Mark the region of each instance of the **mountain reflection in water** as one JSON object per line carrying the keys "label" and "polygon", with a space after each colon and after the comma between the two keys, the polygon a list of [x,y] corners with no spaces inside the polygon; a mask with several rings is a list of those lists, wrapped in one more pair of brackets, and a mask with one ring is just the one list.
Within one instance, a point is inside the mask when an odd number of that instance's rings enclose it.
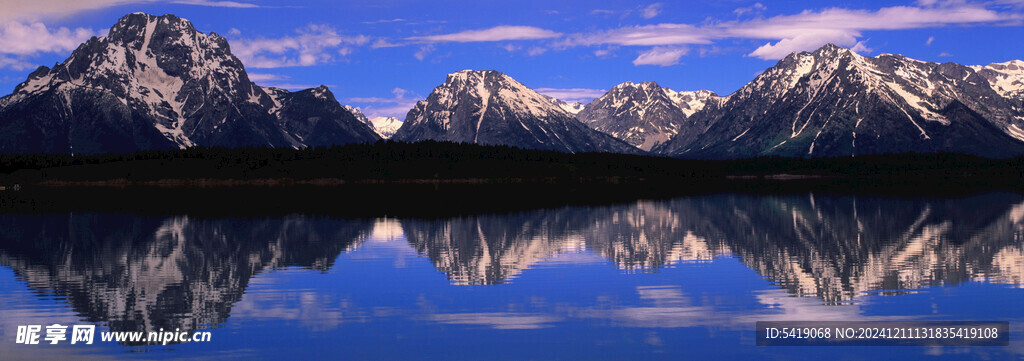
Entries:
{"label": "mountain reflection in water", "polygon": [[[815,297],[830,305],[846,303],[866,292],[904,292],[928,286],[982,280],[1020,287],[1024,279],[1024,196],[1007,193],[994,193],[960,198],[896,198],[805,194],[778,196],[725,194],[595,207],[567,207],[498,214],[469,215],[442,219],[341,219],[298,215],[266,218],[197,218],[186,216],[159,217],[109,214],[0,215],[0,264],[13,270],[31,288],[64,296],[75,311],[91,322],[103,322],[116,331],[149,331],[161,328],[191,330],[218,326],[225,322],[255,274],[281,268],[296,267],[328,271],[342,252],[356,252],[368,238],[405,240],[412,249],[426,258],[455,285],[484,285],[512,282],[535,266],[567,254],[594,254],[626,272],[652,271],[682,262],[705,262],[724,257],[736,258],[795,297]],[[487,313],[430,315],[431,321],[450,324],[480,324],[501,319],[509,329],[529,329],[555,321],[546,315]],[[705,311],[687,304],[677,288],[638,286],[640,298],[655,300],[676,311],[698,315]]]}

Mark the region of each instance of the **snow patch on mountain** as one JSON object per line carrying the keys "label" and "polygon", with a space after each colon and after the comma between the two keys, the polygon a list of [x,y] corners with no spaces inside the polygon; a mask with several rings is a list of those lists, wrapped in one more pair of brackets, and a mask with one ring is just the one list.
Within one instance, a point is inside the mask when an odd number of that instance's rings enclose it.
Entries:
{"label": "snow patch on mountain", "polygon": [[403,122],[394,117],[375,117],[369,120],[375,132],[385,139],[390,139],[395,133],[402,126]]}
{"label": "snow patch on mountain", "polygon": [[1000,63],[993,63],[986,66],[970,66],[979,74],[986,78],[994,89],[1003,96],[1020,101],[1024,101],[1024,61],[1020,60],[1011,60],[1011,61]]}

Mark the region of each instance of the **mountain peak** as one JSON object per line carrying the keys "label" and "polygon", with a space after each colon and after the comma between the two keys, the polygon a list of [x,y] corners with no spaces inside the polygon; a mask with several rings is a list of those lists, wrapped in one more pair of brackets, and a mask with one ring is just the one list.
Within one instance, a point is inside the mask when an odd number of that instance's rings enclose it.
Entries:
{"label": "mountain peak", "polygon": [[327,100],[333,100],[335,99],[333,94],[326,85],[321,85],[317,87],[312,89],[311,90],[312,95],[320,99]]}
{"label": "mountain peak", "polygon": [[126,15],[119,19],[117,23],[111,27],[106,38],[112,42],[122,44],[134,44],[139,41],[143,41],[146,45],[145,40],[153,36],[158,23],[163,28],[171,29],[178,33],[190,36],[196,34],[196,30],[190,21],[178,17],[172,14],[154,15],[139,12]]}
{"label": "mountain peak", "polygon": [[837,51],[848,50],[847,48],[841,47],[833,43],[827,43],[819,48],[814,52],[829,52],[829,51],[833,52]]}

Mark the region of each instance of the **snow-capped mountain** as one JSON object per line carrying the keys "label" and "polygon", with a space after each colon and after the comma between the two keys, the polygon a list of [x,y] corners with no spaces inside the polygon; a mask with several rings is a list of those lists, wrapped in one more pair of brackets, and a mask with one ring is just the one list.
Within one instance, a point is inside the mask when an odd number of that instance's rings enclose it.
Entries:
{"label": "snow-capped mountain", "polygon": [[402,126],[403,122],[394,117],[374,117],[368,121],[370,121],[378,135],[385,139],[390,139],[396,132]]}
{"label": "snow-capped mountain", "polygon": [[626,82],[616,86],[586,106],[576,117],[592,128],[611,135],[641,149],[649,151],[656,146],[667,141],[677,134],[679,129],[690,115],[704,108],[705,104],[718,98],[716,94],[707,90],[678,92],[660,86],[654,82],[646,82],[640,83]]}
{"label": "snow-capped mountain", "polygon": [[419,101],[409,113],[403,125],[392,138],[401,141],[437,140],[494,145],[507,145],[525,148],[571,152],[617,152],[632,153],[640,151],[628,144],[605,134],[590,129],[576,119],[573,115],[552,102],[542,95],[500,72],[463,70],[448,75],[445,83],[435,88],[426,100]]}
{"label": "snow-capped mountain", "polygon": [[[998,157],[1024,154],[1024,113],[1019,105],[999,92],[974,68],[951,63],[940,64],[915,60],[900,55],[884,54],[872,58],[829,44],[812,53],[804,52],[791,54],[736,92],[718,102],[708,103],[703,110],[695,113],[673,139],[653,150],[660,153],[695,158],[734,158],[770,155],[815,157],[914,152],[953,152]],[[1006,82],[1002,76],[993,75],[994,83]]]}
{"label": "snow-capped mountain", "polygon": [[0,100],[0,153],[46,152],[51,153],[94,153],[176,148],[198,145],[230,147],[256,145],[279,147],[302,147],[308,145],[304,140],[316,129],[330,129],[339,138],[317,135],[319,144],[341,144],[354,141],[373,141],[380,138],[346,112],[337,112],[336,101],[324,87],[293,94],[281,89],[265,89],[250,81],[241,62],[232,54],[226,39],[214,33],[206,34],[196,31],[190,22],[172,15],[157,16],[134,12],[123,17],[102,37],[95,37],[78,47],[63,63],[37,69],[9,95]]}
{"label": "snow-capped mountain", "polygon": [[566,102],[566,101],[542,94],[546,98],[550,101],[564,110],[572,114],[577,114],[582,111],[585,105],[579,102]]}

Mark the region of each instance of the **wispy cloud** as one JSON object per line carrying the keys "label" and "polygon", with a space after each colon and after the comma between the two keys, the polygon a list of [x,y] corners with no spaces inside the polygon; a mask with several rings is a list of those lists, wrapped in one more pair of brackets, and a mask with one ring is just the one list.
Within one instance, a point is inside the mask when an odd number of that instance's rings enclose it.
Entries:
{"label": "wispy cloud", "polygon": [[381,19],[373,21],[366,21],[360,22],[363,24],[377,24],[388,23],[405,22],[406,20],[407,19],[398,18],[395,18],[391,19]]}
{"label": "wispy cloud", "polygon": [[[298,83],[293,82],[290,76],[281,74],[259,73],[248,73],[249,80],[262,86],[293,90],[300,90],[318,87],[318,84]],[[328,87],[334,87],[334,85],[328,85]]]}
{"label": "wispy cloud", "polygon": [[24,59],[20,58],[9,57],[0,55],[0,69],[5,69],[9,68],[17,71],[21,71],[30,69],[36,65]]}
{"label": "wispy cloud", "polygon": [[635,66],[646,65],[669,66],[679,64],[680,58],[688,53],[688,48],[684,47],[656,47],[642,52],[632,62]]}
{"label": "wispy cloud", "polygon": [[562,35],[561,33],[530,26],[497,26],[492,28],[477,30],[470,30],[454,33],[437,35],[410,37],[406,40],[422,42],[487,42],[517,40],[523,40],[546,39],[558,37]]}
{"label": "wispy cloud", "polygon": [[574,88],[538,88],[535,89],[538,93],[568,102],[579,102],[585,104],[590,102],[594,99],[603,95],[608,90],[602,89]]}
{"label": "wispy cloud", "polygon": [[542,47],[536,46],[532,47],[531,47],[527,50],[527,54],[530,56],[536,56],[541,55],[547,52],[548,49]]}
{"label": "wispy cloud", "polygon": [[246,67],[253,68],[272,68],[302,66],[310,66],[332,62],[352,52],[351,46],[362,46],[370,42],[370,38],[363,35],[346,35],[340,34],[332,27],[328,25],[316,25],[312,24],[296,30],[297,35],[276,38],[235,39],[231,40],[233,53],[242,60]]}
{"label": "wispy cloud", "polygon": [[654,3],[644,8],[641,12],[641,16],[646,19],[650,19],[655,17],[659,15],[662,11],[663,5],[662,3]]}
{"label": "wispy cloud", "polygon": [[422,61],[431,53],[436,49],[435,45],[431,44],[421,46],[414,54],[414,57],[418,60]]}
{"label": "wispy cloud", "polygon": [[930,46],[933,42],[935,40],[934,36],[932,36],[928,38],[925,43],[926,46]]}
{"label": "wispy cloud", "polygon": [[742,16],[748,13],[758,13],[763,11],[767,9],[766,6],[758,2],[748,7],[744,7],[738,8],[733,11],[737,16]]}
{"label": "wispy cloud", "polygon": [[251,81],[259,83],[270,81],[285,80],[290,79],[290,77],[284,75],[276,74],[254,73],[247,73],[248,77]]}
{"label": "wispy cloud", "polygon": [[627,27],[586,34],[576,34],[569,37],[559,44],[569,46],[578,46],[603,45],[608,44],[630,46],[647,46],[693,44],[710,44],[715,37],[713,31],[688,24],[660,24],[652,25]]}
{"label": "wispy cloud", "polygon": [[261,6],[255,4],[242,2],[230,1],[219,1],[197,0],[177,0],[175,1],[171,1],[171,3],[203,6],[218,7],[241,8],[257,8]]}

